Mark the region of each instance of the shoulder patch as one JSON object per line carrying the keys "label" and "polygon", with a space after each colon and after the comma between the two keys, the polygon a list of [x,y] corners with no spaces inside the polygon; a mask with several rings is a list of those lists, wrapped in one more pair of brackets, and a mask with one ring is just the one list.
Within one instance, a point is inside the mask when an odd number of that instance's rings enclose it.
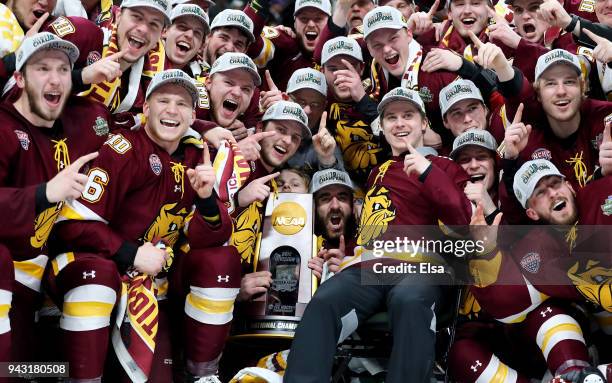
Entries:
{"label": "shoulder patch", "polygon": [[539,271],[541,260],[539,253],[533,252],[529,252],[523,256],[520,262],[522,268],[530,273],[535,274]]}
{"label": "shoulder patch", "polygon": [[276,29],[272,27],[266,26],[265,26],[262,31],[262,36],[269,39],[273,39],[278,37],[279,35],[280,37],[280,32]]}
{"label": "shoulder patch", "polygon": [[154,154],[149,155],[149,160],[150,166],[153,172],[156,176],[160,176],[162,169],[162,163],[158,155]]}
{"label": "shoulder patch", "polygon": [[65,36],[76,32],[76,28],[68,18],[61,16],[51,23],[50,25],[56,35],[63,38]]}
{"label": "shoulder patch", "polygon": [[100,116],[98,116],[95,121],[93,125],[93,129],[96,135],[99,136],[104,136],[108,135],[109,131],[109,126],[107,120]]}
{"label": "shoulder patch", "polygon": [[88,55],[86,61],[88,66],[98,61],[102,58],[100,52],[96,51],[90,51]]}
{"label": "shoulder patch", "polygon": [[19,141],[22,148],[27,151],[29,149],[30,141],[29,137],[27,133],[20,130],[16,130],[14,131]]}
{"label": "shoulder patch", "polygon": [[124,154],[132,148],[132,144],[121,134],[111,134],[105,143],[105,144],[112,148],[113,150],[119,154]]}

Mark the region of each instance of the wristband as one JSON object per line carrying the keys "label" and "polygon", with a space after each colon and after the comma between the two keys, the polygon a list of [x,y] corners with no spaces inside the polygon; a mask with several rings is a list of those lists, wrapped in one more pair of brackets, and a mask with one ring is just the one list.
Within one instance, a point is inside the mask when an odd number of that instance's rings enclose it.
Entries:
{"label": "wristband", "polygon": [[569,33],[572,33],[575,27],[579,20],[579,18],[577,15],[573,15],[572,13],[570,23],[566,26],[564,30]]}

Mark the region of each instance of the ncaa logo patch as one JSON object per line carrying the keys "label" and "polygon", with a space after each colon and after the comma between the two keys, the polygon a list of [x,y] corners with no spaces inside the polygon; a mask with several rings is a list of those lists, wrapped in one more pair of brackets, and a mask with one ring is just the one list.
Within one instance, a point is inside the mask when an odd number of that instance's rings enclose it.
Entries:
{"label": "ncaa logo patch", "polygon": [[28,150],[29,148],[30,140],[28,134],[24,132],[19,130],[14,131],[19,141],[21,146],[24,150]]}
{"label": "ncaa logo patch", "polygon": [[533,274],[537,273],[539,270],[541,259],[539,254],[534,252],[529,252],[531,253],[527,253],[521,260],[520,263],[523,268],[524,269],[529,272]]}
{"label": "ncaa logo patch", "polygon": [[151,168],[155,175],[159,176],[161,174],[162,168],[162,164],[160,158],[155,154],[151,154],[149,158],[149,160]]}
{"label": "ncaa logo patch", "polygon": [[538,148],[540,149],[537,149],[532,153],[531,158],[532,160],[541,159],[545,159],[550,161],[552,158],[552,154],[549,149],[542,148]]}
{"label": "ncaa logo patch", "polygon": [[612,195],[610,195],[604,202],[601,206],[601,209],[602,211],[605,216],[611,216],[612,214]]}

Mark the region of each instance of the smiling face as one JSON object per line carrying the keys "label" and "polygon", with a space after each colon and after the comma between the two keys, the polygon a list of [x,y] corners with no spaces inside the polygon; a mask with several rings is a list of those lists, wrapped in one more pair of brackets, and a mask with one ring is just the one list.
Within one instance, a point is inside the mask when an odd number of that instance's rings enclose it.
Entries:
{"label": "smiling face", "polygon": [[169,153],[173,153],[176,149],[181,138],[185,133],[195,118],[195,113],[191,96],[187,90],[181,86],[174,84],[168,84],[160,87],[154,91],[143,105],[143,112],[147,120],[145,127],[145,131],[150,138]]}
{"label": "smiling face", "polygon": [[6,4],[9,9],[11,9],[20,25],[26,29],[30,29],[43,14],[47,12],[51,13],[56,5],[56,0],[9,0]]}
{"label": "smiling face", "polygon": [[465,99],[467,100],[462,100],[451,106],[443,118],[443,123],[445,127],[451,131],[454,137],[456,137],[465,132],[471,129],[476,129],[483,130],[487,128],[487,109],[481,101],[476,99]]}
{"label": "smiling face", "polygon": [[381,118],[381,124],[384,137],[391,147],[393,156],[396,156],[408,150],[407,144],[411,144],[415,148],[423,146],[423,136],[427,126],[427,121],[422,115],[413,103],[405,101],[395,101],[388,104],[383,111]]}
{"label": "smiling face", "polygon": [[368,12],[376,7],[372,0],[352,0],[347,22],[348,22],[350,28],[353,29],[363,24],[363,19]]}
{"label": "smiling face", "polygon": [[337,55],[328,60],[323,67],[323,72],[325,76],[328,88],[328,89],[332,89],[333,96],[339,101],[352,102],[352,97],[349,88],[338,86],[335,82],[337,78],[336,71],[349,69],[341,60],[347,60],[362,76],[364,67],[363,63],[354,58],[347,55]]}
{"label": "smiling face", "polygon": [[207,39],[205,45],[205,58],[208,64],[213,65],[216,60],[225,53],[231,52],[244,53],[246,52],[249,44],[249,39],[238,27],[220,27],[215,29]]}
{"label": "smiling face", "polygon": [[575,69],[566,64],[557,64],[545,70],[538,80],[536,86],[536,91],[540,102],[549,120],[560,122],[565,122],[570,121],[579,115],[582,102],[582,97],[584,90],[584,83]]}
{"label": "smiling face", "polygon": [[516,28],[517,33],[523,38],[531,42],[538,43],[543,40],[544,34],[548,27],[547,23],[537,17],[537,12],[542,1],[540,0],[515,0],[511,7],[513,11]]}
{"label": "smiling face", "polygon": [[347,225],[351,217],[353,208],[352,203],[353,200],[352,191],[345,186],[341,185],[330,185],[323,188],[315,193],[316,219],[319,228],[328,240],[337,239],[342,235],[346,235]]}
{"label": "smiling face", "polygon": [[477,35],[485,28],[488,22],[488,13],[490,8],[487,0],[452,0],[449,9],[449,18],[453,21],[453,26],[462,37],[469,39],[468,31],[471,31]]}
{"label": "smiling face", "polygon": [[118,46],[120,51],[127,51],[122,60],[129,63],[134,63],[154,48],[160,39],[165,23],[165,19],[161,12],[147,7],[121,8],[117,23],[117,30]]}
{"label": "smiling face", "polygon": [[63,111],[71,92],[72,83],[70,62],[66,54],[56,50],[41,50],[30,57],[26,64],[22,69],[23,73],[15,72],[16,83],[19,88],[24,90],[18,102],[24,107],[20,110],[29,121],[36,125],[51,127],[56,119],[60,116]]}
{"label": "smiling face", "polygon": [[473,145],[463,147],[457,156],[456,161],[466,172],[471,177],[471,182],[476,183],[485,184],[486,190],[490,190],[493,187],[495,179],[495,174],[494,170],[495,166],[494,154],[489,150],[485,148]]}
{"label": "smiling face", "polygon": [[249,105],[254,92],[255,86],[251,74],[245,70],[239,69],[234,69],[224,72],[218,72],[207,78],[206,85],[210,99],[212,112],[214,121],[223,127],[228,127],[241,115],[245,112]]}
{"label": "smiling face", "polygon": [[526,213],[529,218],[535,221],[540,220],[549,224],[564,225],[573,224],[577,218],[577,210],[575,200],[575,194],[570,184],[559,176],[548,176],[541,179],[538,183],[527,203],[527,208]]}
{"label": "smiling face", "polygon": [[412,39],[406,28],[397,30],[393,29],[380,29],[375,31],[368,35],[367,42],[368,49],[373,58],[387,70],[393,76],[398,78],[402,76],[407,64],[409,50],[408,47]]}
{"label": "smiling face", "polygon": [[603,24],[607,26],[612,28],[612,0],[596,0],[595,7],[595,11],[598,21]]}
{"label": "smiling face", "polygon": [[192,16],[185,16],[175,19],[173,23],[164,33],[166,56],[177,68],[182,68],[195,58],[204,41],[205,33],[204,24],[196,18]]}
{"label": "smiling face", "polygon": [[260,141],[261,151],[261,159],[265,167],[270,171],[283,165],[293,156],[298,149],[302,141],[302,128],[296,121],[284,121],[275,120],[266,122],[263,131],[273,131],[277,133]]}
{"label": "smiling face", "polygon": [[311,7],[307,7],[300,10],[295,16],[294,29],[301,46],[306,51],[312,53],[318,41],[318,37],[328,21],[328,15],[319,9]]}

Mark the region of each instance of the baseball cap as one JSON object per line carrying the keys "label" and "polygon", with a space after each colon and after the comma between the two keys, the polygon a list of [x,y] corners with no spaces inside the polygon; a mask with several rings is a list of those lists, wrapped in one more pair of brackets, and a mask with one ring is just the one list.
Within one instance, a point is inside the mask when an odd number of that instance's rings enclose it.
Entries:
{"label": "baseball cap", "polygon": [[344,55],[352,57],[356,59],[361,62],[363,62],[363,57],[361,49],[359,45],[356,40],[347,37],[341,36],[342,37],[337,37],[327,41],[322,48],[321,65],[323,65],[332,58],[339,55]]}
{"label": "baseball cap", "polygon": [[453,159],[458,155],[461,150],[467,146],[478,146],[487,149],[491,151],[496,152],[497,144],[495,138],[489,132],[485,130],[480,130],[472,129],[467,131],[456,137],[453,143],[453,148],[449,156]]}
{"label": "baseball cap", "polygon": [[192,4],[180,4],[173,8],[170,17],[171,22],[174,22],[177,18],[185,16],[190,16],[194,17],[204,24],[205,33],[207,33],[209,29],[209,19],[208,15],[200,6]]}
{"label": "baseball cap", "polygon": [[124,0],[121,4],[121,8],[125,8],[144,7],[155,9],[161,12],[164,16],[166,24],[170,24],[170,16],[171,6],[169,0]]}
{"label": "baseball cap", "polygon": [[327,14],[329,16],[331,16],[331,4],[330,0],[297,0],[295,3],[294,16],[302,9],[307,7],[311,7],[316,8]]}
{"label": "baseball cap", "polygon": [[398,30],[403,28],[407,28],[407,23],[400,11],[393,7],[389,6],[382,6],[380,7],[376,7],[368,12],[365,16],[363,22],[363,34],[365,40],[373,32],[380,29],[393,29]]}
{"label": "baseball cap", "polygon": [[422,114],[425,115],[425,109],[424,104],[420,96],[417,91],[403,87],[398,87],[393,89],[386,94],[384,96],[378,105],[377,110],[380,115],[386,106],[390,103],[396,101],[405,101],[410,102],[415,105]]}
{"label": "baseball cap", "polygon": [[211,31],[217,28],[222,27],[235,27],[243,31],[247,36],[251,42],[255,42],[255,37],[253,33],[254,29],[254,25],[253,22],[243,11],[230,9],[226,9],[217,14],[217,15],[213,20],[210,26]]}
{"label": "baseball cap", "polygon": [[313,175],[312,180],[310,187],[310,193],[314,194],[318,191],[328,186],[335,185],[341,185],[346,187],[352,190],[354,189],[353,184],[348,174],[344,171],[336,169],[332,168],[318,171]]}
{"label": "baseball cap", "polygon": [[457,79],[446,86],[440,91],[439,98],[439,103],[442,115],[444,116],[449,109],[455,104],[460,101],[468,99],[473,99],[478,100],[484,103],[484,100],[480,91],[476,85],[472,81],[463,79]]}
{"label": "baseball cap", "polygon": [[198,90],[193,79],[188,74],[181,70],[177,69],[170,69],[155,74],[147,89],[145,99],[148,99],[151,95],[154,92],[161,86],[169,84],[175,84],[181,86],[188,91],[192,98],[194,106],[199,98]]}
{"label": "baseball cap", "polygon": [[530,198],[539,181],[545,177],[554,175],[564,178],[564,177],[553,163],[544,159],[537,159],[535,160],[527,161],[519,168],[514,177],[513,187],[515,195],[523,207],[526,208],[528,199]]}
{"label": "baseball cap", "polygon": [[[173,7],[180,4],[185,4],[192,0],[171,0],[171,6]],[[216,3],[212,0],[203,0],[211,6],[214,6],[215,4]]]}
{"label": "baseball cap", "polygon": [[537,81],[544,71],[545,71],[555,64],[567,64],[576,70],[579,75],[581,74],[581,67],[580,62],[577,56],[573,54],[568,51],[561,49],[555,49],[540,56],[537,61],[535,71],[535,81]]}
{"label": "baseball cap", "polygon": [[325,96],[327,96],[327,86],[325,76],[321,72],[311,68],[301,68],[293,73],[289,79],[286,92],[291,93],[301,89],[312,89],[320,93]]}
{"label": "baseball cap", "polygon": [[212,66],[210,72],[210,77],[216,73],[237,69],[243,69],[248,71],[252,76],[256,87],[261,85],[261,79],[254,63],[250,57],[243,53],[233,52],[226,52],[216,60]]}
{"label": "baseball cap", "polygon": [[48,32],[42,32],[24,39],[16,53],[16,71],[20,71],[31,56],[37,52],[44,49],[57,50],[64,52],[68,57],[72,67],[79,56],[79,49],[74,44]]}
{"label": "baseball cap", "polygon": [[287,101],[279,101],[271,105],[264,114],[262,121],[273,121],[277,120],[284,121],[295,121],[302,127],[302,139],[311,138],[311,133],[308,127],[308,117],[300,105],[294,102]]}

